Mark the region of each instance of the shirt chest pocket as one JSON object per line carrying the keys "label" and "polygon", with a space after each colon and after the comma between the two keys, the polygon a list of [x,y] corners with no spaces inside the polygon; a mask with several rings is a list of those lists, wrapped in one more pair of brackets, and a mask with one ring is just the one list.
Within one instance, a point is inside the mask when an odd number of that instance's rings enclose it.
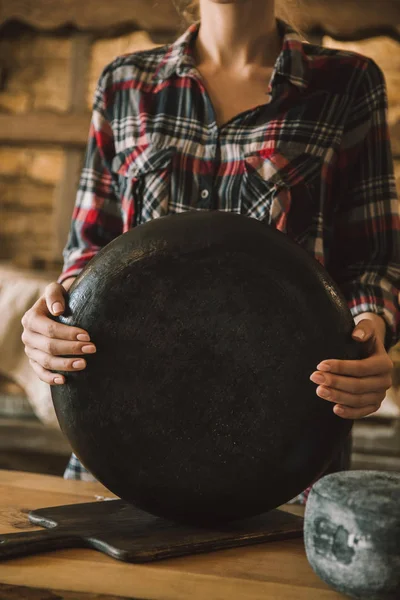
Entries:
{"label": "shirt chest pocket", "polygon": [[113,170],[118,176],[124,223],[124,232],[134,226],[168,214],[171,195],[171,175],[176,151],[175,147],[159,148],[149,145],[130,147],[115,156],[112,166]]}
{"label": "shirt chest pocket", "polygon": [[245,169],[241,194],[241,213],[265,222],[297,240],[301,239],[310,228],[318,222],[320,209],[321,175],[323,158],[288,147],[271,152],[267,150],[262,150],[246,154],[244,158]]}

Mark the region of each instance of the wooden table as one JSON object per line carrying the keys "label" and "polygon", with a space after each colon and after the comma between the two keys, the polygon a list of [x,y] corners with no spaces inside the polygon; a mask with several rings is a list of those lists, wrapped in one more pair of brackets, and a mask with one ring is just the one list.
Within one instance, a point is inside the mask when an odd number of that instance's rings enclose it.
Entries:
{"label": "wooden table", "polygon": [[[276,542],[176,559],[171,559],[145,565],[137,565],[119,562],[93,550],[80,549],[58,551],[0,563],[0,600],[65,600],[114,600],[118,598],[164,600],[279,600],[343,600],[344,596],[333,591],[314,574],[306,559],[302,540],[290,540],[283,542]],[[100,500],[104,497],[113,498],[112,494],[99,484],[74,481],[65,481],[58,477],[11,471],[0,471],[0,534],[34,528],[28,521],[27,512],[35,508]],[[63,590],[54,594],[50,590]]]}

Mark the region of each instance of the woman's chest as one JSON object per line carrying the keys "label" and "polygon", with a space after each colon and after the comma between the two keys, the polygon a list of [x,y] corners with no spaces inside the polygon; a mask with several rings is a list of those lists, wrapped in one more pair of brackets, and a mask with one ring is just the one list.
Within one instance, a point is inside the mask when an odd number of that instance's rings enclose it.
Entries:
{"label": "woman's chest", "polygon": [[263,70],[260,76],[249,78],[234,76],[224,72],[210,72],[205,69],[199,73],[199,86],[206,102],[210,104],[210,111],[213,115],[218,126],[221,127],[236,117],[239,117],[243,113],[269,103],[271,98],[268,92],[268,86],[272,73],[272,68],[267,70]]}
{"label": "woman's chest", "polygon": [[[341,143],[340,102],[329,110],[332,122],[328,123],[323,109],[327,100],[316,95],[307,98],[295,96],[291,99],[286,88],[271,102],[252,110],[253,100],[250,109],[245,108],[244,95],[232,103],[233,119],[220,128],[216,119],[210,93],[189,87],[160,90],[158,96],[147,100],[143,98],[131,111],[139,113],[134,120],[125,118],[118,125],[118,151],[113,162],[113,171],[117,177],[124,215],[124,230],[154,218],[188,210],[225,210],[259,219],[298,239],[322,222],[324,208],[329,190],[326,185],[327,175],[335,156],[335,148]],[[229,117],[229,102],[220,114],[219,120]]]}
{"label": "woman's chest", "polygon": [[130,162],[134,159],[138,166],[143,162],[140,151],[135,153],[135,148],[149,148],[144,159],[155,164],[160,161],[160,150],[173,150],[181,156],[181,167],[189,159],[203,161],[202,167],[217,167],[219,163],[236,161],[255,151],[269,152],[280,151],[290,160],[302,153],[321,157],[339,147],[348,109],[348,99],[342,95],[329,93],[325,90],[311,89],[303,93],[294,85],[275,76],[273,86],[270,91],[267,84],[268,76],[251,83],[220,77],[199,75],[195,76],[177,77],[155,86],[144,85],[135,90],[124,88],[114,95],[112,125],[117,165],[127,156]]}

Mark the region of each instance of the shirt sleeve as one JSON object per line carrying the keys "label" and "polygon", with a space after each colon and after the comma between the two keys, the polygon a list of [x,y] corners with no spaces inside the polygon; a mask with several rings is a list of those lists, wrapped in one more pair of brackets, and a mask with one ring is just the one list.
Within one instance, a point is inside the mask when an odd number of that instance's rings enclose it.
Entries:
{"label": "shirt sleeve", "polygon": [[338,176],[341,180],[339,198],[335,199],[333,238],[331,253],[332,274],[344,293],[353,316],[366,312],[375,313],[383,317],[387,325],[386,347],[394,344],[399,338],[400,231],[399,204],[396,188],[387,116],[388,108],[386,85],[383,73],[374,60],[368,59],[344,129],[338,160]]}
{"label": "shirt sleeve", "polygon": [[64,263],[63,270],[58,280],[60,284],[69,277],[77,276],[86,265],[98,252],[102,248],[122,233],[123,228],[121,202],[118,191],[117,179],[111,170],[111,163],[115,153],[115,149],[112,128],[105,111],[105,91],[103,82],[106,77],[103,73],[96,91],[84,166],[82,172],[72,219],[68,240],[63,253]]}

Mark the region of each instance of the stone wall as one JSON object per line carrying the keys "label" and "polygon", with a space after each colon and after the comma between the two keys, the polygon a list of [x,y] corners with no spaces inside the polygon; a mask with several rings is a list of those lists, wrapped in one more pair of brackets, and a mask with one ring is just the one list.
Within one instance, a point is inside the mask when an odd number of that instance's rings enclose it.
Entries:
{"label": "stone wall", "polygon": [[65,36],[41,35],[29,30],[22,30],[18,32],[12,30],[0,38],[0,62],[2,74],[2,85],[0,89],[0,109],[20,114],[34,110],[50,110],[58,112],[65,112],[68,108],[68,90],[71,84],[68,64],[71,54],[71,40]]}
{"label": "stone wall", "polygon": [[0,149],[0,205],[1,209],[0,226],[0,260],[12,260],[17,266],[24,267],[43,268],[53,261],[53,208],[55,192],[60,179],[64,157],[62,149],[44,149],[40,147],[29,147],[23,148],[3,146]]}
{"label": "stone wall", "polygon": [[[11,261],[18,266],[43,268],[59,257],[54,257],[54,230],[53,215],[56,192],[62,175],[64,156],[63,147],[45,147],[37,145],[12,146],[3,144],[0,149],[0,260]],[[68,66],[71,53],[71,41],[68,36],[42,35],[23,27],[18,32],[13,28],[0,37],[0,112],[18,115],[23,128],[24,115],[46,111],[63,113],[68,110],[69,89],[71,84]]]}

